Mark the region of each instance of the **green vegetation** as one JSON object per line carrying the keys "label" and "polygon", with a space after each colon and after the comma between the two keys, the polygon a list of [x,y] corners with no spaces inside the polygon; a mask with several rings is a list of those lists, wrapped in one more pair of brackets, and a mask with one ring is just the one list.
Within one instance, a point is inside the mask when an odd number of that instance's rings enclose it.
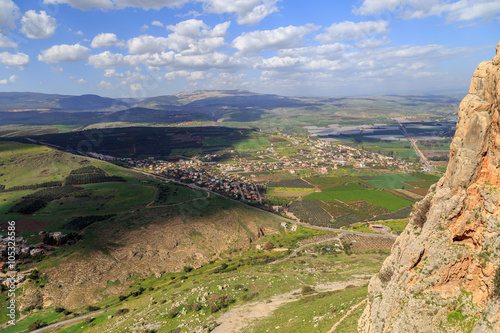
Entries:
{"label": "green vegetation", "polygon": [[421,179],[411,176],[407,174],[383,174],[385,175],[372,176],[373,180],[366,181],[367,183],[377,188],[382,189],[402,189],[412,187],[408,185],[408,183],[405,184],[404,182],[413,181],[421,181]]}
{"label": "green vegetation", "polygon": [[317,199],[325,201],[330,201],[339,200],[343,202],[350,202],[360,200],[364,200],[372,203],[376,205],[387,209],[391,211],[395,211],[404,207],[412,205],[412,202],[388,193],[380,190],[366,190],[368,189],[349,191],[336,191],[332,189],[317,193],[313,193],[303,198],[303,200],[308,200]]}
{"label": "green vegetation", "polygon": [[273,188],[290,188],[294,189],[303,188],[303,189],[314,188],[314,186],[303,180],[299,178],[295,179],[288,179],[277,181],[273,181],[268,184],[268,187]]}
{"label": "green vegetation", "polygon": [[327,212],[322,209],[319,205],[314,202],[310,200],[305,200],[301,201],[295,201],[291,203],[289,207],[289,211],[299,218],[300,220],[313,225],[322,226],[330,226],[331,217]]}

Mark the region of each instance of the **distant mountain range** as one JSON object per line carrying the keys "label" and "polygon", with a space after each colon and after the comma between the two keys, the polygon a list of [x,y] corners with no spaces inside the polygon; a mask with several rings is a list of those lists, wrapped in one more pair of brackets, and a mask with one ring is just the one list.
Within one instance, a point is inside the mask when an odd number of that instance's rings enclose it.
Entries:
{"label": "distant mountain range", "polygon": [[280,107],[295,107],[315,104],[310,100],[266,94],[259,94],[241,90],[219,90],[217,91],[200,91],[140,99],[125,98],[121,99],[108,98],[89,94],[78,96],[24,92],[0,92],[0,111],[15,112],[32,111],[119,111],[135,107],[157,110],[179,110],[185,107],[189,109],[199,107],[210,108],[231,107],[235,108],[250,107],[265,109]]}

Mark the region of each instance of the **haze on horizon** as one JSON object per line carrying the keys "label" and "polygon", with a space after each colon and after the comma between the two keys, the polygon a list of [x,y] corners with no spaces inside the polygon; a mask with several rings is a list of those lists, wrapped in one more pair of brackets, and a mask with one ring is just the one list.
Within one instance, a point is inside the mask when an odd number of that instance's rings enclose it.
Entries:
{"label": "haze on horizon", "polygon": [[493,51],[500,38],[500,2],[493,0],[462,0],[458,1],[430,0],[425,2],[410,0],[314,1],[314,5],[306,7],[301,0],[167,0],[145,1],[140,5],[131,0],[59,0],[25,1],[0,0],[0,92],[26,91],[77,95],[90,94],[112,97],[149,97],[197,90],[238,89],[291,96],[318,96],[467,91],[471,74],[479,62],[493,57]]}

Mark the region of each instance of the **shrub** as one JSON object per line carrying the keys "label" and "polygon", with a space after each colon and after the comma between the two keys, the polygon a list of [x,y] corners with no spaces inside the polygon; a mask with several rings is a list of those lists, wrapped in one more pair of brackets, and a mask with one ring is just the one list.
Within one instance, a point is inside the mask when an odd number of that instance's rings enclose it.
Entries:
{"label": "shrub", "polygon": [[42,327],[47,326],[47,324],[39,319],[29,325],[28,328],[29,331],[32,331],[38,329]]}
{"label": "shrub", "polygon": [[55,312],[60,313],[66,310],[64,309],[66,308],[62,307],[56,306],[55,311]]}
{"label": "shrub", "polygon": [[121,315],[125,314],[129,312],[129,309],[127,308],[123,308],[118,310],[117,310],[115,314],[116,315]]}
{"label": "shrub", "polygon": [[88,313],[89,312],[92,312],[100,310],[100,307],[91,305],[90,304],[87,308]]}
{"label": "shrub", "polygon": [[174,318],[178,313],[178,311],[179,307],[175,307],[173,308],[167,313],[167,317],[170,318]]}
{"label": "shrub", "polygon": [[211,305],[210,303],[209,309],[210,313],[214,313],[220,310],[220,308],[216,305],[218,304],[213,303]]}
{"label": "shrub", "polygon": [[123,301],[127,299],[128,296],[122,295],[119,296],[119,301]]}
{"label": "shrub", "polygon": [[202,308],[201,307],[198,303],[191,303],[189,304],[188,304],[187,308],[190,310],[194,311],[198,311]]}
{"label": "shrub", "polygon": [[310,293],[314,292],[314,288],[310,286],[306,285],[305,285],[301,287],[301,293],[304,294]]}
{"label": "shrub", "polygon": [[183,271],[187,273],[191,272],[194,268],[191,266],[184,266]]}

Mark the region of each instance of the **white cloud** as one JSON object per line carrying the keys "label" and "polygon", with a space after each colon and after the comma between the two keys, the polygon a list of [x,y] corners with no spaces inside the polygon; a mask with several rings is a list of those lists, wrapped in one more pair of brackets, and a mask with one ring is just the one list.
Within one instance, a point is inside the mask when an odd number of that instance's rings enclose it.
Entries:
{"label": "white cloud", "polygon": [[23,53],[19,53],[13,54],[7,52],[3,52],[1,53],[0,54],[0,63],[9,66],[18,66],[23,67],[30,63],[30,60],[28,55]]}
{"label": "white cloud", "polygon": [[56,27],[56,19],[50,16],[43,10],[38,14],[33,10],[28,10],[21,19],[21,23],[22,25],[21,30],[28,38],[37,39],[49,38],[55,33]]}
{"label": "white cloud", "polygon": [[129,53],[135,54],[156,53],[164,51],[168,45],[168,39],[165,37],[156,37],[148,35],[144,35],[132,38],[127,41],[127,45],[128,47]]}
{"label": "white cloud", "polygon": [[18,82],[19,78],[17,75],[11,75],[8,79],[4,79],[0,80],[0,84],[3,84],[14,83]]}
{"label": "white cloud", "polygon": [[380,20],[378,21],[368,21],[356,23],[350,21],[346,21],[339,23],[334,23],[329,27],[324,29],[324,33],[320,34],[315,37],[316,40],[323,43],[330,43],[345,40],[364,39],[374,34],[388,33],[389,29],[388,30],[389,21]]}
{"label": "white cloud", "polygon": [[52,72],[55,73],[60,73],[64,72],[64,71],[63,67],[59,66],[52,66],[50,67]]}
{"label": "white cloud", "polygon": [[8,37],[1,34],[0,35],[0,48],[17,48],[18,46],[18,44],[12,41]]}
{"label": "white cloud", "polygon": [[86,80],[82,78],[78,78],[71,76],[69,77],[74,83],[79,84],[83,84],[87,83],[87,80]]}
{"label": "white cloud", "polygon": [[131,91],[138,91],[143,90],[145,89],[143,84],[141,83],[134,83],[129,86]]}
{"label": "white cloud", "polygon": [[210,13],[215,13],[219,14],[228,13],[237,13],[237,22],[240,24],[255,25],[267,16],[278,11],[276,4],[279,0],[204,0],[205,10]]}
{"label": "white cloud", "polygon": [[117,53],[111,53],[110,51],[106,51],[96,55],[91,55],[87,62],[95,68],[110,69],[117,66],[134,66],[148,59],[150,55],[149,54],[141,55],[124,55]]}
{"label": "white cloud", "polygon": [[243,34],[235,39],[232,44],[232,46],[238,49],[243,54],[257,54],[266,49],[278,49],[289,48],[299,46],[303,43],[305,36],[318,29],[319,28],[311,24],[308,24],[303,26],[294,26],[282,27],[272,30],[255,31]]}
{"label": "white cloud", "polygon": [[229,56],[222,53],[215,52],[210,54],[200,55],[188,55],[176,54],[175,60],[173,66],[178,69],[186,69],[207,70],[216,68],[217,69],[227,68],[231,67],[231,60]]}
{"label": "white cloud", "polygon": [[79,44],[70,45],[66,44],[59,45],[55,45],[48,49],[42,51],[38,56],[38,60],[47,63],[54,63],[75,62],[84,61],[89,58],[89,53],[90,49]]}
{"label": "white cloud", "polygon": [[278,7],[276,5],[279,0],[145,0],[141,1],[135,0],[44,0],[43,3],[48,4],[66,4],[82,10],[97,9],[105,10],[122,9],[128,7],[139,7],[145,9],[160,9],[166,7],[180,7],[185,4],[191,2],[202,2],[206,13],[212,13],[221,14],[225,13],[236,14],[238,24],[255,25],[269,15],[278,11]]}
{"label": "white cloud", "polygon": [[113,85],[110,82],[103,80],[98,83],[97,82],[97,87],[102,88],[100,89],[105,89],[109,90],[113,89]]}
{"label": "white cloud", "polygon": [[79,30],[75,32],[75,35],[82,36],[85,34],[80,30]]}
{"label": "white cloud", "polygon": [[155,21],[151,22],[151,25],[161,27],[163,27],[163,23],[162,23],[159,21]]}
{"label": "white cloud", "polygon": [[419,0],[364,0],[360,7],[354,9],[354,13],[364,15],[371,15],[379,13],[383,11],[388,11],[393,12],[406,19],[410,19],[423,18],[431,16],[440,16],[445,14],[447,22],[468,21],[497,17],[500,12],[500,2],[497,0],[460,0],[456,1],[434,0],[427,0],[423,1]]}
{"label": "white cloud", "polygon": [[94,37],[90,45],[93,48],[106,48],[112,46],[124,46],[124,43],[117,38],[116,34],[112,33],[101,33]]}
{"label": "white cloud", "polygon": [[20,15],[19,8],[12,0],[0,0],[0,32],[4,32],[10,29],[14,29],[16,27],[15,23],[17,19],[18,19]]}
{"label": "white cloud", "polygon": [[189,72],[185,70],[181,70],[177,71],[173,71],[169,72],[164,75],[164,79],[171,81],[176,79],[180,77],[185,77],[189,75]]}
{"label": "white cloud", "polygon": [[385,36],[381,39],[371,38],[362,40],[355,44],[356,47],[361,49],[370,48],[372,49],[380,47],[388,44],[392,42],[391,41],[387,36]]}
{"label": "white cloud", "polygon": [[83,10],[88,10],[93,8],[98,9],[106,10],[115,9],[122,9],[128,7],[138,7],[146,9],[160,9],[164,7],[176,7],[181,5],[187,2],[189,0],[144,0],[140,1],[134,0],[44,0],[43,3],[46,4],[67,4],[75,8]]}
{"label": "white cloud", "polygon": [[204,54],[209,53],[225,44],[225,35],[231,22],[225,22],[217,25],[211,30],[202,20],[190,19],[179,23],[175,25],[166,26],[168,30],[173,32],[166,37],[156,37],[149,35],[144,35],[129,39],[127,42],[129,53],[135,54],[160,53],[168,49],[187,54]]}

